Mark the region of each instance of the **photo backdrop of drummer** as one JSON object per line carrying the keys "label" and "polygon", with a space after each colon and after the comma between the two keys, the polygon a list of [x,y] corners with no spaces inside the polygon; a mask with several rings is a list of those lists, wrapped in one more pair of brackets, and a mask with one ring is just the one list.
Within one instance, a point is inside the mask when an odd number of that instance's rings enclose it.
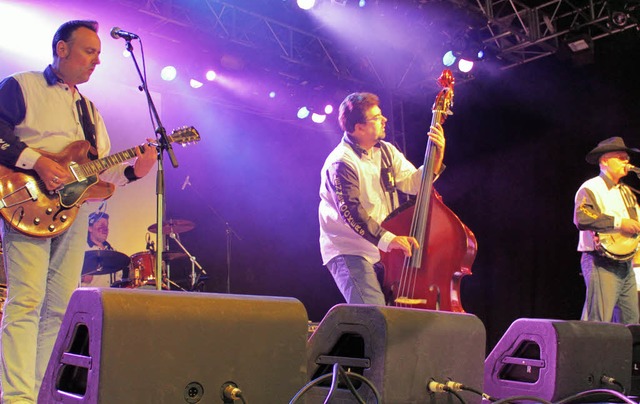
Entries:
{"label": "photo backdrop of drummer", "polygon": [[103,211],[99,210],[90,214],[88,220],[87,247],[81,280],[81,287],[110,287],[115,283],[128,278],[129,266],[130,260],[128,256],[120,252],[115,251],[111,244],[107,240],[109,233],[109,215]]}

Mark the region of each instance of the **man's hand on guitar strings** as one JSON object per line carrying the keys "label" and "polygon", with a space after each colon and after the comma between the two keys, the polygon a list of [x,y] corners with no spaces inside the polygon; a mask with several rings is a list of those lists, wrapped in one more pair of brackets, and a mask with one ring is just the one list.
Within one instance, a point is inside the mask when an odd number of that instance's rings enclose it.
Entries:
{"label": "man's hand on guitar strings", "polygon": [[53,160],[45,156],[42,156],[35,162],[34,169],[43,183],[47,190],[52,191],[56,190],[68,183],[73,181],[73,178],[69,171]]}
{"label": "man's hand on guitar strings", "polygon": [[153,139],[147,139],[147,143],[142,145],[143,152],[140,151],[140,148],[136,148],[137,158],[133,166],[136,177],[141,178],[148,174],[151,169],[155,164],[157,160],[156,155],[156,148],[152,145]]}

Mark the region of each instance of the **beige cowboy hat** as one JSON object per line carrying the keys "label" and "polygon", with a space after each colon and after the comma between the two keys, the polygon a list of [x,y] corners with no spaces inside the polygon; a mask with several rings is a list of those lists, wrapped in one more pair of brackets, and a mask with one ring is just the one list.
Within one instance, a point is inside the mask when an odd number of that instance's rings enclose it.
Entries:
{"label": "beige cowboy hat", "polygon": [[586,155],[585,159],[588,163],[593,164],[598,164],[600,156],[606,153],[617,151],[624,151],[630,153],[640,153],[640,149],[634,148],[630,148],[625,145],[624,140],[620,137],[612,137],[602,141],[598,143],[597,147],[592,150]]}

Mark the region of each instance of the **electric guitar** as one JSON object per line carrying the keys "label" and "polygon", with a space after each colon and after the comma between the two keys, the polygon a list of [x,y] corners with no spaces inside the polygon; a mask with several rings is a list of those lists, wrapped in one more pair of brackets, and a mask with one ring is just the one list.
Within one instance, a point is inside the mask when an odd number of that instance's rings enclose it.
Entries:
{"label": "electric guitar", "polygon": [[[65,184],[55,191],[49,191],[33,170],[23,170],[0,165],[0,215],[13,228],[29,236],[43,238],[54,237],[68,229],[76,217],[79,207],[85,202],[91,200],[103,200],[111,197],[115,189],[115,185],[101,180],[98,175],[107,169],[136,157],[136,148],[142,150],[140,145],[100,159],[91,160],[89,154],[91,147],[89,141],[81,140],[70,143],[61,153],[54,153],[39,151],[41,155],[48,157],[67,169],[75,180]],[[201,137],[194,127],[184,127],[173,131],[168,140],[172,143],[186,144],[199,141]]]}

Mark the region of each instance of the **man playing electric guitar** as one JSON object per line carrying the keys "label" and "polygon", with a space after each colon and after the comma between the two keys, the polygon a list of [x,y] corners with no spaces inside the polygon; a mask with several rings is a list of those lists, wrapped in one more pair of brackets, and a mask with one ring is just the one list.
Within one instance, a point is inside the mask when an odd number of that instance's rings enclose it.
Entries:
{"label": "man playing electric guitar", "polygon": [[[92,103],[80,94],[76,86],[87,81],[100,61],[101,42],[97,34],[98,24],[94,21],[69,21],[61,26],[54,35],[52,44],[53,62],[42,72],[17,73],[0,82],[0,163],[6,168],[29,171],[39,180],[38,189],[30,189],[35,199],[47,191],[55,192],[79,180],[66,165],[51,157],[61,152],[74,141],[87,140],[101,158],[109,154],[110,142],[102,117]],[[72,222],[66,230],[53,236],[42,235],[35,237],[20,231],[10,224],[22,220],[22,215],[29,207],[27,202],[16,208],[8,219],[4,216],[1,227],[8,292],[2,320],[2,402],[35,403],[44,373],[71,294],[78,284],[84,257],[88,210],[86,206],[72,206],[66,209],[74,214],[75,220],[63,220],[64,211],[56,212],[64,223]],[[146,175],[154,165],[157,155],[152,147],[145,145],[136,149],[137,158],[133,165],[118,164],[100,174],[100,179],[118,185],[123,185]]]}
{"label": "man playing electric guitar", "polygon": [[640,234],[639,211],[637,200],[630,188],[620,182],[621,178],[627,175],[630,168],[629,161],[629,153],[640,153],[638,149],[628,148],[621,137],[614,137],[601,141],[586,157],[587,162],[599,165],[600,175],[589,180],[582,184],[575,197],[574,222],[580,232],[578,250],[582,252],[581,266],[586,286],[586,297],[581,320],[612,322],[615,307],[619,308],[619,316],[616,320],[624,324],[639,323],[638,295],[635,276],[632,266],[633,258],[638,247],[638,234]]}

